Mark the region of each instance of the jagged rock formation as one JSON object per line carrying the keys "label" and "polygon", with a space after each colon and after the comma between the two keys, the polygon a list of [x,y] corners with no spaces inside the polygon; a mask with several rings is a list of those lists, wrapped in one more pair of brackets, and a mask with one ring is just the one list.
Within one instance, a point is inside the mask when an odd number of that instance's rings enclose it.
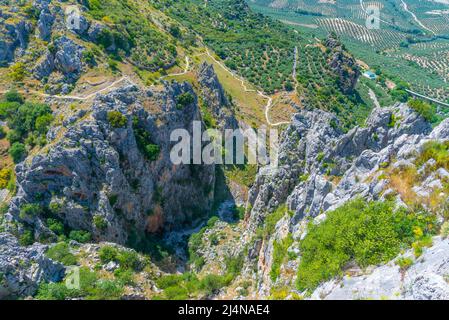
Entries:
{"label": "jagged rock formation", "polygon": [[198,80],[201,86],[201,93],[203,100],[207,104],[206,108],[212,110],[213,117],[218,121],[217,126],[222,129],[238,129],[238,123],[235,117],[231,104],[226,96],[224,89],[220,83],[212,65],[208,64],[205,61],[200,67],[198,74]]}
{"label": "jagged rock formation", "polygon": [[35,244],[29,247],[21,247],[15,237],[8,233],[0,233],[0,299],[32,296],[35,293],[40,282],[55,282],[60,281],[64,277],[65,269],[63,265],[44,256],[48,246],[40,244]]}
{"label": "jagged rock formation", "polygon": [[[39,216],[23,217],[19,211],[25,203],[37,203],[45,207],[57,208],[55,213],[70,228],[90,231],[97,240],[107,240],[122,244],[134,242],[148,232],[152,233],[181,227],[184,223],[189,224],[207,215],[211,207],[214,194],[215,166],[200,165],[194,166],[185,165],[173,166],[170,159],[170,153],[174,142],[170,142],[170,135],[173,130],[182,128],[192,132],[192,121],[202,121],[196,100],[180,109],[176,99],[180,94],[187,93],[195,97],[193,90],[188,84],[173,83],[165,86],[164,90],[144,93],[133,86],[124,87],[96,99],[92,107],[92,115],[80,114],[81,119],[74,123],[69,123],[67,128],[55,128],[48,137],[62,136],[51,144],[47,150],[16,167],[18,194],[11,202],[9,219],[33,226],[36,238],[52,237],[52,233],[45,225],[45,219]],[[107,116],[112,111],[118,111],[126,120],[124,127],[113,127]],[[144,154],[141,143],[157,145],[160,151],[150,159]]]}
{"label": "jagged rock formation", "polygon": [[0,13],[0,34],[3,34],[0,38],[0,64],[5,65],[13,61],[16,56],[22,55],[27,46],[30,33],[32,31],[32,27],[31,23],[24,19],[17,22],[7,22],[7,19],[11,16],[7,13]]}
{"label": "jagged rock formation", "polygon": [[[252,252],[257,249],[260,253],[258,264],[260,281],[259,294],[263,296],[269,295],[270,289],[274,284],[269,276],[272,260],[274,240],[284,239],[290,232],[297,241],[305,236],[307,221],[314,219],[318,223],[326,217],[325,213],[338,207],[355,197],[363,197],[368,200],[382,200],[393,197],[399,205],[405,205],[401,192],[394,189],[383,170],[413,165],[414,159],[427,141],[434,140],[442,141],[449,140],[449,120],[446,120],[434,129],[420,116],[403,104],[399,104],[393,107],[375,109],[362,128],[357,127],[346,134],[342,134],[335,125],[337,119],[331,114],[317,110],[305,110],[294,116],[291,126],[285,131],[280,148],[280,167],[276,169],[264,168],[259,174],[250,194],[250,203],[252,210],[248,223],[249,235],[262,224],[268,214],[286,202],[293,215],[280,220],[273,235],[261,245],[259,241],[253,244]],[[413,189],[425,206],[426,200],[449,174],[443,168],[417,182]],[[296,273],[297,261],[291,261],[283,267],[285,271]],[[413,295],[404,292],[405,297],[415,297],[427,295],[415,287]],[[282,281],[294,288],[294,277],[281,280],[275,285],[282,285]],[[361,278],[357,280],[357,287],[363,286]],[[294,246],[288,249],[300,254]],[[418,168],[422,173],[426,169]],[[338,291],[340,298],[343,291]],[[439,262],[444,264],[444,259]]]}
{"label": "jagged rock formation", "polygon": [[37,28],[37,33],[40,39],[45,40],[49,40],[51,35],[51,29],[54,22],[55,18],[51,13],[47,6],[47,7],[43,8],[40,13]]}
{"label": "jagged rock formation", "polygon": [[64,76],[63,82],[72,83],[76,81],[79,77],[83,68],[82,55],[85,49],[81,46],[77,44],[72,40],[64,36],[55,42],[55,47],[53,51],[47,51],[45,55],[38,61],[33,71],[34,77],[40,80],[51,75],[55,71],[57,71]]}
{"label": "jagged rock formation", "polygon": [[354,57],[350,53],[345,50],[343,46],[337,38],[333,35],[329,35],[325,43],[325,47],[330,51],[329,56],[328,63],[331,68],[336,74],[338,78],[338,84],[340,88],[343,93],[348,94],[352,93],[361,74],[356,61]]}

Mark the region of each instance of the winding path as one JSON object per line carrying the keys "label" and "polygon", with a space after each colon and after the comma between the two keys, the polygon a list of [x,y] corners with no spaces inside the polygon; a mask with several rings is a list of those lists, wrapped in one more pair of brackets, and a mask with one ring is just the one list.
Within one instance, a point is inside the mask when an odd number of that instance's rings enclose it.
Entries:
{"label": "winding path", "polygon": [[273,103],[273,99],[261,91],[258,91],[254,89],[249,89],[246,87],[245,80],[242,78],[238,76],[227,67],[221,62],[217,60],[214,56],[210,54],[210,53],[207,47],[206,50],[206,54],[216,63],[222,68],[226,71],[231,74],[232,78],[233,77],[240,82],[245,92],[257,92],[258,95],[265,99],[267,99],[267,103],[265,107],[265,117],[268,124],[269,125],[273,127],[279,126],[287,124],[290,124],[290,122],[279,122],[275,123],[271,122],[269,115],[270,110]]}
{"label": "winding path", "polygon": [[415,14],[408,9],[408,6],[404,0],[401,0],[402,5],[405,11],[409,13],[418,24],[424,29],[430,32],[435,35],[435,32],[426,26],[419,20]]}
{"label": "winding path", "polygon": [[[196,56],[200,56],[206,54],[218,64],[222,68],[229,73],[236,79],[240,82],[245,92],[257,92],[258,95],[267,100],[267,104],[265,107],[265,115],[267,123],[271,126],[278,126],[291,123],[289,122],[284,122],[272,123],[269,116],[269,112],[271,107],[273,103],[273,99],[261,91],[258,91],[254,89],[248,89],[245,83],[244,79],[238,76],[224,65],[223,63],[219,61],[210,53],[208,48],[206,47],[206,53],[200,54]],[[27,91],[30,93],[36,94],[40,96],[45,98],[49,98],[65,100],[86,101],[93,98],[98,94],[108,91],[113,88],[118,84],[126,80],[132,84],[134,83],[129,76],[123,76],[123,77],[115,81],[106,87],[90,94],[86,96],[68,95],[52,95],[43,93],[36,91]],[[186,75],[190,68],[190,59],[187,55],[185,58],[186,65],[183,72],[166,75],[159,78],[161,80],[170,77]],[[296,62],[296,56],[297,48],[295,48],[295,64]],[[1,93],[8,92],[4,90],[0,92]],[[296,74],[296,70],[294,70],[294,75]]]}

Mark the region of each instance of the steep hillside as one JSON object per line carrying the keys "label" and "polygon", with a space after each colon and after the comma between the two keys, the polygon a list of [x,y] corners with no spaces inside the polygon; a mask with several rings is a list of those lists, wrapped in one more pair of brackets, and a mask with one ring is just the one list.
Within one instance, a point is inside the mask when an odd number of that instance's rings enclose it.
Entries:
{"label": "steep hillside", "polygon": [[[133,0],[36,0],[32,1],[0,0],[0,263],[0,299],[233,299],[266,298],[281,299],[320,298],[447,298],[446,268],[438,269],[439,260],[435,253],[447,247],[449,180],[449,122],[435,107],[419,100],[407,100],[406,85],[398,82],[397,89],[385,90],[384,85],[361,78],[361,64],[334,32],[317,39],[256,12],[243,0],[180,1],[162,0],[141,1]],[[244,164],[176,164],[171,161],[174,130],[183,129],[192,137],[194,120],[204,129],[280,129],[279,167]],[[74,270],[79,274],[81,286],[72,289],[64,284]],[[198,147],[206,146],[209,135],[204,135]],[[382,274],[391,275],[387,283],[378,280]],[[429,283],[436,283],[438,290],[431,291]]]}

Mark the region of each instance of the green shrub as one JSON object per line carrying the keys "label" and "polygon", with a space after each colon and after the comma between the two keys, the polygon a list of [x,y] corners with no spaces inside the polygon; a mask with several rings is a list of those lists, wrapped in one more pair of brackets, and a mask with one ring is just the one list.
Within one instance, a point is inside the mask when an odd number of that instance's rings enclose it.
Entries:
{"label": "green shrub", "polygon": [[58,235],[63,235],[64,233],[64,224],[61,222],[55,219],[50,218],[48,219],[47,220],[47,225],[49,229],[53,232]]}
{"label": "green shrub", "polygon": [[231,282],[233,278],[229,275],[224,276],[209,274],[211,275],[206,275],[201,281],[201,288],[207,296],[208,295],[214,294],[216,293],[221,289],[226,286]]}
{"label": "green shrub", "polygon": [[140,125],[138,119],[134,117],[133,122],[133,129],[137,144],[140,151],[148,160],[153,161],[157,160],[159,156],[160,152],[160,147],[152,142],[151,136],[147,130]]}
{"label": "green shrub", "polygon": [[114,275],[117,280],[123,285],[134,285],[134,273],[132,270],[128,270],[120,268],[119,268],[114,271]]}
{"label": "green shrub", "polygon": [[95,66],[96,62],[95,60],[95,56],[93,52],[92,51],[85,50],[82,54],[82,60],[90,67],[91,67]]}
{"label": "green shrub", "polygon": [[62,242],[55,245],[48,250],[46,254],[50,259],[60,262],[65,265],[68,266],[76,265],[77,263],[77,258],[70,251],[69,245],[66,243]]}
{"label": "green shrub", "polygon": [[111,58],[109,58],[108,61],[108,65],[110,69],[114,72],[118,71],[118,62],[115,60]]}
{"label": "green shrub", "polygon": [[99,257],[102,263],[105,264],[106,264],[112,261],[116,261],[119,253],[117,249],[115,247],[109,246],[104,246],[100,248],[99,253]]}
{"label": "green shrub", "polygon": [[286,238],[280,241],[275,241],[273,245],[273,253],[272,264],[270,272],[270,277],[273,282],[275,282],[279,276],[280,272],[281,265],[285,262],[285,260],[288,256],[288,249],[293,243],[293,239],[290,233]]}
{"label": "green shrub", "polygon": [[20,104],[24,103],[24,100],[22,96],[17,90],[13,89],[4,94],[4,98],[3,96],[4,101],[9,102],[15,102]]}
{"label": "green shrub", "polygon": [[421,100],[417,99],[409,99],[408,104],[412,109],[423,117],[427,121],[432,123],[436,121],[436,111],[435,107]]}
{"label": "green shrub", "polygon": [[127,123],[127,117],[118,111],[111,111],[107,113],[107,118],[110,125],[115,128],[122,128],[126,127]]}
{"label": "green shrub", "polygon": [[120,251],[117,257],[117,260],[120,265],[120,267],[127,270],[131,270],[138,271],[141,265],[139,257],[137,253],[133,251],[123,250],[121,251]]}
{"label": "green shrub", "polygon": [[165,289],[171,287],[179,286],[184,279],[182,275],[171,274],[158,278],[156,281],[157,286],[161,289]]}
{"label": "green shrub", "polygon": [[164,290],[164,295],[166,299],[171,300],[186,300],[189,298],[189,294],[187,289],[182,287],[169,287]]}
{"label": "green shrub", "polygon": [[41,205],[37,204],[23,204],[20,209],[19,216],[21,220],[29,219],[33,217],[38,216],[43,213],[43,209]]}
{"label": "green shrub", "polygon": [[23,81],[25,77],[28,73],[27,73],[25,64],[21,62],[18,62],[10,66],[8,76],[13,80],[18,82]]}
{"label": "green shrub", "polygon": [[0,170],[0,189],[4,189],[7,188],[9,182],[13,173],[11,169],[7,168],[4,168]]}
{"label": "green shrub", "polygon": [[271,235],[275,230],[276,224],[284,217],[287,212],[287,207],[286,205],[282,205],[274,212],[268,215],[265,220],[264,225],[263,231],[263,235],[265,238]]}
{"label": "green shrub", "polygon": [[335,276],[341,275],[343,267],[349,262],[353,261],[363,268],[368,266],[386,262],[395,257],[402,247],[410,246],[416,239],[415,231],[418,226],[425,234],[434,233],[435,217],[424,213],[405,212],[405,209],[394,210],[394,204],[386,202],[367,202],[362,199],[357,199],[327,214],[327,219],[322,223],[318,225],[311,223],[306,237],[300,242],[301,260],[298,269],[297,285],[299,290],[313,289],[322,282],[330,279]]}
{"label": "green shrub", "polygon": [[423,254],[424,248],[429,247],[430,247],[433,245],[433,241],[431,236],[429,235],[424,235],[426,236],[422,236],[418,237],[417,241],[415,241],[412,245],[412,249],[413,247],[415,257],[417,258],[421,256]]}
{"label": "green shrub", "polygon": [[73,291],[68,289],[65,283],[43,283],[39,286],[37,296],[36,294],[35,299],[42,300],[65,300],[69,298],[73,295]]}
{"label": "green shrub", "polygon": [[95,215],[93,218],[93,221],[96,228],[100,230],[104,230],[106,229],[108,225],[104,217],[99,215]]}
{"label": "green shrub", "polygon": [[177,97],[177,101],[176,108],[180,110],[181,110],[185,107],[193,103],[195,100],[194,96],[190,93],[186,92],[186,93],[181,94]]}
{"label": "green shrub", "polygon": [[79,270],[80,282],[80,289],[69,289],[65,286],[65,282],[57,283],[43,283],[39,286],[37,295],[34,297],[39,300],[56,300],[77,299],[81,298],[87,300],[115,300],[120,299],[123,294],[123,284],[121,280],[117,279],[113,280],[107,279],[100,279],[99,275],[85,267],[81,267]]}
{"label": "green shrub", "polygon": [[414,262],[413,259],[409,258],[400,257],[402,258],[397,259],[396,264],[397,265],[400,267],[401,271],[406,271],[409,267],[413,265]]}
{"label": "green shrub", "polygon": [[92,237],[91,233],[87,231],[77,230],[72,230],[69,235],[69,239],[73,240],[79,243],[87,243],[91,241]]}
{"label": "green shrub", "polygon": [[35,128],[40,134],[45,135],[47,132],[50,125],[53,120],[53,115],[49,114],[45,114],[36,118],[35,124]]}
{"label": "green shrub", "polygon": [[113,206],[117,203],[118,199],[118,195],[115,194],[113,195],[108,196],[108,200],[111,207],[115,207]]}
{"label": "green shrub", "polygon": [[433,171],[438,168],[444,168],[449,170],[449,141],[442,142],[438,141],[430,141],[425,143],[420,154],[417,159],[416,162],[418,166],[421,166],[431,159],[436,161],[435,165],[431,168],[425,168],[428,170]]}
{"label": "green shrub", "polygon": [[20,162],[25,158],[27,151],[25,145],[21,143],[17,142],[15,142],[11,147],[9,150],[9,153],[13,160],[16,164]]}
{"label": "green shrub", "polygon": [[246,214],[246,210],[244,206],[235,206],[233,210],[233,215],[235,220],[242,220],[244,219]]}
{"label": "green shrub", "polygon": [[32,230],[25,230],[19,237],[19,241],[20,245],[24,246],[28,246],[33,244],[35,239],[34,240],[34,236]]}
{"label": "green shrub", "polygon": [[92,291],[91,295],[87,298],[90,300],[118,300],[123,294],[123,289],[124,291],[123,285],[120,281],[116,280],[105,280],[101,279],[96,283],[95,287]]}

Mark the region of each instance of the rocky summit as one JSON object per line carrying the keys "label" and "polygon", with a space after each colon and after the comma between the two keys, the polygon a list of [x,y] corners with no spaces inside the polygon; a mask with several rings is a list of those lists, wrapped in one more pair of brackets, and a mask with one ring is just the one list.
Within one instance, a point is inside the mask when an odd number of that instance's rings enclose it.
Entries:
{"label": "rocky summit", "polygon": [[[383,0],[378,3],[387,17],[396,17],[379,30],[367,28],[363,3],[346,0],[337,3],[322,1],[311,6],[293,1],[223,0],[196,1],[76,0],[0,0],[0,300],[388,300],[448,300],[449,294],[449,133],[447,73],[445,22],[439,22],[446,9],[444,3],[411,1],[395,7]],[[187,304],[182,313],[193,313]],[[421,12],[433,12],[431,20]]]}

